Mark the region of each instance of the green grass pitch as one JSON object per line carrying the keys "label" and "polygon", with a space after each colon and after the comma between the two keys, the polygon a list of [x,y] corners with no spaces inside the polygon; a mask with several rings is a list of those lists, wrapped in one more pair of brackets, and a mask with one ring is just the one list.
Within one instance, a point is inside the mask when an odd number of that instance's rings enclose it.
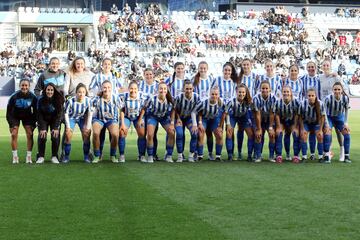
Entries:
{"label": "green grass pitch", "polygon": [[[0,239],[188,239],[360,239],[360,186],[359,182],[360,170],[359,158],[360,154],[360,112],[352,111],[350,115],[350,125],[352,132],[351,164],[340,164],[336,160],[330,165],[323,165],[316,163],[297,164],[285,163],[281,165],[267,163],[253,164],[245,162],[215,163],[206,161],[199,163],[167,164],[163,162],[157,162],[153,164],[142,164],[136,161],[135,131],[128,137],[126,150],[128,161],[122,165],[111,164],[108,160],[95,165],[82,164],[82,154],[80,134],[74,138],[70,165],[53,165],[48,162],[42,165],[24,165],[25,149],[25,137],[22,131],[19,140],[19,152],[22,163],[18,165],[11,165],[10,137],[3,110],[0,114],[0,143]],[[161,134],[159,148],[162,157],[164,147],[163,134]],[[338,154],[338,145],[334,136],[334,152]],[[104,147],[108,156],[109,146]]]}

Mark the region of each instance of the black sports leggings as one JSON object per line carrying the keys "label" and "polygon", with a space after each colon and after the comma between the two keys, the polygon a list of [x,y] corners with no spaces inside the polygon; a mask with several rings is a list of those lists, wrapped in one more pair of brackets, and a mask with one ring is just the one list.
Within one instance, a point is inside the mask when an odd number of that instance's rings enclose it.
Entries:
{"label": "black sports leggings", "polygon": [[[55,138],[51,132],[52,150],[52,157],[58,157],[58,153],[60,142],[61,129],[59,129],[59,133],[57,137]],[[45,153],[46,146],[47,136],[44,138],[40,138],[40,134],[38,136],[38,157],[44,157]],[[50,127],[50,132],[54,129],[52,123],[48,123],[46,129],[47,131]],[[38,131],[40,132],[40,130]]]}

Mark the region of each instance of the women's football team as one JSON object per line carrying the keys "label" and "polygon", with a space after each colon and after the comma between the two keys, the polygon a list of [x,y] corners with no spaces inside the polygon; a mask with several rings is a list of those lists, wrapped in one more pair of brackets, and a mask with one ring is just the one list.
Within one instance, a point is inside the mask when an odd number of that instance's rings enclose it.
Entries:
{"label": "women's football team", "polygon": [[[36,163],[44,163],[46,142],[49,132],[51,140],[51,163],[69,163],[73,132],[77,124],[80,129],[83,142],[83,160],[88,163],[97,163],[102,160],[106,129],[109,133],[110,149],[110,160],[115,163],[125,162],[126,138],[132,123],[137,135],[138,161],[152,163],[157,159],[157,135],[159,123],[166,133],[165,162],[173,162],[173,152],[176,145],[177,155],[176,163],[186,161],[184,153],[185,143],[185,129],[189,129],[190,141],[188,162],[200,161],[204,159],[205,136],[208,153],[208,159],[212,161],[222,161],[223,138],[225,134],[225,145],[228,161],[234,160],[235,134],[238,151],[238,160],[242,159],[242,146],[245,132],[247,136],[247,162],[260,162],[264,159],[263,152],[266,135],[268,139],[269,162],[283,163],[283,145],[285,150],[285,160],[299,163],[308,160],[308,142],[310,149],[310,160],[315,160],[316,144],[319,163],[331,163],[332,130],[334,126],[340,148],[339,160],[350,164],[350,132],[348,121],[349,98],[336,74],[331,72],[331,63],[325,60],[321,65],[323,74],[317,75],[316,64],[312,62],[307,63],[307,74],[299,78],[299,68],[296,64],[289,67],[289,76],[285,79],[274,73],[274,63],[270,60],[265,61],[265,75],[257,75],[252,70],[252,60],[243,59],[239,75],[231,62],[224,63],[222,74],[214,78],[208,74],[208,64],[204,61],[199,63],[197,74],[191,80],[185,77],[185,65],[178,61],[174,66],[174,74],[161,82],[156,82],[151,68],[144,69],[144,78],[140,83],[133,81],[124,89],[122,80],[112,72],[112,60],[107,58],[102,60],[102,71],[94,76],[85,66],[85,60],[79,57],[74,60],[67,73],[59,69],[59,58],[50,59],[49,68],[40,76],[35,88],[35,94],[30,91],[30,80],[21,79],[18,91],[11,96],[8,103],[6,116],[11,133],[12,163],[19,163],[18,148],[18,134],[21,121],[25,130],[27,143],[26,163],[32,163],[33,131],[38,128]],[[214,137],[215,139],[215,155],[213,155]],[[61,159],[57,156],[60,148]],[[291,137],[293,150],[291,155]],[[115,156],[119,149],[119,157]],[[61,132],[62,124],[65,129]]]}

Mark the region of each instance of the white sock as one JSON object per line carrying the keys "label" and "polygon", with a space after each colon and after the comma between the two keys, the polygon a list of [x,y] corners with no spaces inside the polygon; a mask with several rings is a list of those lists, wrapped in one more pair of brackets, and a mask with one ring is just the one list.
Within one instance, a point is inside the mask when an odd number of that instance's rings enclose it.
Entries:
{"label": "white sock", "polygon": [[31,158],[32,152],[31,151],[27,151],[27,152],[26,156],[29,157],[30,156]]}
{"label": "white sock", "polygon": [[17,157],[18,155],[17,150],[13,150],[12,153],[13,157]]}

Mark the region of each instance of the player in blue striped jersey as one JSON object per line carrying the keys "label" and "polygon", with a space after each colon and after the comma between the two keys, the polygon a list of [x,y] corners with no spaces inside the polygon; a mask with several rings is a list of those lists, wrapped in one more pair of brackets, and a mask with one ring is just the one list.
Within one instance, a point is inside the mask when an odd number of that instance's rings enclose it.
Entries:
{"label": "player in blue striped jersey", "polygon": [[87,90],[85,84],[79,83],[75,90],[76,96],[72,97],[66,101],[64,110],[65,116],[65,133],[64,152],[65,154],[62,162],[65,163],[69,162],[69,157],[71,149],[71,141],[74,129],[77,123],[82,133],[83,145],[84,162],[90,163],[89,157],[90,145],[91,124],[92,118],[91,103],[91,99],[87,95]]}
{"label": "player in blue striped jersey", "polygon": [[240,84],[237,88],[237,97],[234,98],[226,104],[225,111],[222,118],[222,125],[226,117],[226,146],[229,160],[233,159],[234,145],[233,141],[234,137],[234,129],[237,123],[239,131],[246,131],[248,138],[247,147],[248,145],[248,161],[252,161],[252,157],[254,142],[254,133],[252,127],[251,120],[251,116],[249,112],[252,105],[252,99],[249,90],[245,84]]}
{"label": "player in blue striped jersey", "polygon": [[343,134],[344,140],[344,150],[345,156],[344,163],[351,163],[349,153],[350,155],[350,130],[348,124],[348,117],[349,101],[349,97],[345,93],[342,85],[340,82],[336,82],[333,86],[333,93],[329,95],[325,98],[324,103],[326,110],[328,125],[326,128],[326,132],[324,136],[324,149],[325,155],[324,157],[325,163],[330,163],[330,159],[329,154],[331,142],[331,129],[334,127]]}
{"label": "player in blue striped jersey", "polygon": [[[201,61],[198,65],[198,73],[193,77],[194,92],[198,94],[199,95],[201,100],[205,100],[205,99],[209,98],[211,86],[214,80],[213,76],[208,75],[208,66],[207,62],[203,61]],[[215,160],[214,159],[213,155],[212,157],[213,145],[213,134],[209,127],[206,132],[207,144],[209,155],[209,159]]]}
{"label": "player in blue striped jersey", "polygon": [[[328,95],[332,94],[333,85],[337,82],[341,82],[340,78],[338,77],[337,73],[332,71],[331,62],[328,60],[324,60],[321,65],[321,69],[323,73],[319,75],[320,80],[321,84],[321,94],[320,98],[323,102]],[[340,146],[340,154],[339,161],[343,162],[345,158],[344,153],[344,141],[343,134],[336,127],[335,129],[336,133],[338,142]]]}
{"label": "player in blue striped jersey", "polygon": [[[316,91],[316,95],[318,99],[321,99],[320,95],[321,93],[321,88],[320,79],[316,72],[317,70],[316,63],[312,61],[309,61],[306,66],[307,66],[307,74],[303,75],[301,78],[303,85],[303,93],[307,93],[310,88],[315,90]],[[310,154],[311,152],[310,159],[313,160],[315,159],[316,135],[314,132],[310,132],[309,136]]]}
{"label": "player in blue striped jersey", "polygon": [[123,107],[123,103],[118,95],[113,94],[112,85],[110,81],[105,80],[102,84],[102,92],[96,97],[92,101],[92,105],[94,108],[92,123],[93,135],[93,146],[94,156],[93,163],[98,163],[100,160],[100,133],[103,128],[107,128],[110,133],[111,138],[110,149],[111,162],[117,163],[119,159],[116,159],[116,150],[118,141],[119,133],[119,117],[121,110]]}
{"label": "player in blue striped jersey", "polygon": [[[258,76],[253,72],[252,71],[252,64],[251,59],[247,58],[246,58],[242,60],[240,72],[239,75],[239,82],[244,84],[248,87],[251,97],[254,97],[256,94],[256,89],[258,80]],[[238,159],[242,158],[241,154],[244,135],[244,131],[240,131],[238,128],[237,135],[237,141],[238,155]],[[250,110],[250,115],[252,115],[252,113]]]}
{"label": "player in blue striped jersey", "polygon": [[276,98],[271,92],[270,83],[267,81],[263,81],[260,86],[261,90],[261,93],[256,95],[253,99],[253,112],[254,120],[253,120],[255,128],[255,145],[254,143],[255,158],[254,162],[261,162],[261,158],[263,141],[263,136],[267,130],[269,137],[269,161],[275,162],[274,158],[275,140],[275,133],[274,129],[275,125],[273,108],[276,100]]}
{"label": "player in blue striped jersey", "polygon": [[317,94],[315,89],[309,88],[307,92],[307,98],[302,102],[299,113],[301,135],[302,141],[301,140],[302,158],[303,163],[307,158],[307,145],[308,133],[313,132],[317,138],[318,144],[318,149],[319,161],[322,161],[323,153],[323,129],[325,121],[326,115],[325,109],[323,103],[318,99]]}
{"label": "player in blue striped jersey", "polygon": [[179,95],[179,96],[175,98],[174,110],[176,114],[176,123],[175,127],[176,133],[176,144],[178,153],[178,157],[177,162],[183,162],[184,141],[183,143],[184,134],[184,130],[183,126],[188,128],[190,132],[191,136],[190,145],[190,152],[188,160],[190,162],[194,162],[194,154],[196,150],[197,142],[197,136],[198,128],[197,130],[196,111],[196,104],[200,101],[200,97],[195,93],[193,91],[193,86],[190,80],[185,80],[184,85],[184,92]]}
{"label": "player in blue striped jersey", "polygon": [[266,72],[265,74],[259,76],[258,80],[256,83],[256,89],[257,93],[260,93],[261,92],[260,87],[260,83],[265,80],[270,82],[271,90],[274,95],[279,98],[281,95],[282,82],[280,76],[274,73],[274,64],[271,59],[266,59],[268,60],[265,60],[264,64]]}
{"label": "player in blue striped jersey", "polygon": [[165,82],[168,86],[170,93],[173,98],[175,98],[181,94],[183,90],[184,83],[185,77],[185,67],[184,63],[180,62],[176,62],[174,65],[174,67],[175,71],[174,71],[173,75],[164,80]]}
{"label": "player in blue striped jersey", "polygon": [[143,93],[146,96],[151,97],[157,94],[158,84],[154,79],[154,74],[152,69],[150,68],[146,68],[144,71],[144,77],[143,81],[140,81],[139,86],[139,91]]}
{"label": "player in blue striped jersey", "polygon": [[142,93],[138,91],[138,85],[136,81],[132,81],[129,85],[129,93],[125,93],[121,96],[124,107],[124,114],[121,114],[120,118],[121,120],[119,146],[120,160],[119,158],[120,163],[125,161],[125,147],[126,143],[125,138],[130,127],[132,122],[136,130],[138,137],[137,143],[139,156],[141,162],[147,162],[145,155],[146,149],[145,126],[144,118],[139,119],[140,112],[144,105],[146,98]]}
{"label": "player in blue striped jersey", "polygon": [[303,98],[303,85],[302,81],[299,77],[299,67],[296,65],[294,64],[289,67],[289,76],[285,81],[283,84],[283,86],[287,85],[291,87],[292,91],[293,97],[301,101]]}
{"label": "player in blue striped jersey", "polygon": [[147,163],[153,163],[154,159],[154,139],[156,132],[156,125],[157,127],[159,122],[165,130],[167,134],[166,153],[165,162],[173,162],[172,157],[175,139],[175,130],[174,126],[175,118],[175,112],[171,110],[173,110],[173,101],[171,97],[167,93],[168,89],[166,83],[162,82],[158,84],[158,94],[147,99],[141,112],[139,118],[140,120],[145,114],[147,111],[147,140],[146,144],[148,156]]}
{"label": "player in blue striped jersey", "polygon": [[[102,84],[104,81],[108,81],[112,84],[112,88],[113,94],[117,95],[120,92],[124,91],[120,79],[112,73],[112,60],[108,58],[104,58],[102,62],[101,67],[102,71],[96,74],[93,78],[90,84],[89,89],[89,95],[92,96],[96,96],[99,91],[101,92],[102,90]],[[106,128],[103,128],[100,137],[100,159],[102,156],[102,152],[105,140],[105,138]]]}
{"label": "player in blue striped jersey", "polygon": [[291,160],[290,153],[290,141],[291,133],[293,136],[293,143],[294,159],[294,163],[298,163],[299,161],[298,155],[300,150],[299,145],[299,139],[298,116],[300,105],[300,101],[292,96],[292,92],[291,87],[287,85],[282,88],[282,98],[277,100],[274,105],[274,109],[276,128],[276,163],[283,163],[282,154],[283,142],[283,132],[285,131],[284,143],[286,152],[287,160]]}
{"label": "player in blue striped jersey", "polygon": [[[154,77],[154,73],[152,69],[147,67],[144,71],[144,80],[140,82],[139,87],[139,91],[143,93],[145,96],[150,97],[157,95],[158,86],[158,82],[155,81]],[[157,142],[158,144],[157,137],[158,125],[156,125],[156,127],[153,140],[154,142],[154,157],[156,160],[158,159],[157,154]],[[147,132],[147,113],[146,111],[144,116],[145,126],[145,132]]]}
{"label": "player in blue striped jersey", "polygon": [[222,114],[224,105],[223,104],[219,97],[219,88],[215,85],[210,91],[210,97],[198,103],[196,107],[196,111],[198,114],[198,128],[199,132],[198,139],[198,145],[197,149],[198,159],[200,162],[203,158],[203,149],[205,134],[208,130],[215,135],[216,141],[216,158],[219,159],[221,158],[221,154],[223,142],[222,137],[223,130],[222,129],[222,125],[220,125],[221,119]]}
{"label": "player in blue striped jersey", "polygon": [[98,91],[102,91],[102,84],[104,81],[108,81],[112,84],[112,88],[113,94],[118,94],[121,90],[122,92],[122,84],[121,79],[120,79],[111,72],[112,68],[112,60],[108,58],[105,58],[102,62],[102,71],[96,74],[93,78],[89,86],[89,90],[91,94],[91,95],[95,96],[98,92]]}
{"label": "player in blue striped jersey", "polygon": [[236,70],[232,63],[228,62],[224,64],[223,69],[223,76],[219,76],[215,78],[211,86],[211,88],[215,86],[217,86],[219,89],[220,98],[226,103],[232,99],[235,95],[235,88],[237,83],[237,79]]}

